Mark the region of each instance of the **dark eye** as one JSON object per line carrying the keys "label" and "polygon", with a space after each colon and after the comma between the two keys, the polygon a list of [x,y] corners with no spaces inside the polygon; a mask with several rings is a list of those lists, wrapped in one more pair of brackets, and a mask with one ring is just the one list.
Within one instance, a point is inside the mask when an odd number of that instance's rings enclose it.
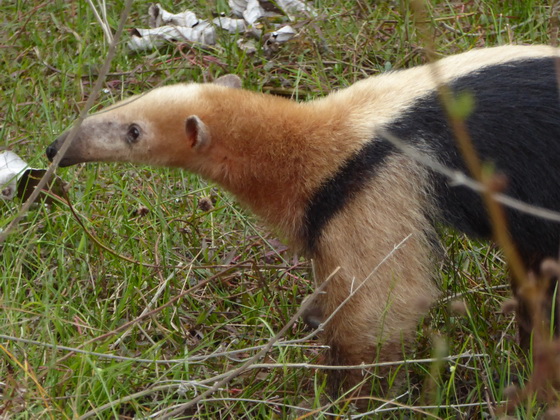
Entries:
{"label": "dark eye", "polygon": [[133,144],[137,142],[139,139],[141,132],[139,127],[135,124],[131,124],[128,129],[127,136],[127,141],[129,144]]}

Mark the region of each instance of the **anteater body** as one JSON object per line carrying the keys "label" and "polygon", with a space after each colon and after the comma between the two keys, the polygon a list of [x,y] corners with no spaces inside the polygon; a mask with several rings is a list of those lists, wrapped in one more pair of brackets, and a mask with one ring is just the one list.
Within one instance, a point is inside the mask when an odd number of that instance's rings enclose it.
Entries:
{"label": "anteater body", "polygon": [[[439,294],[434,281],[438,243],[436,228],[443,223],[478,238],[492,238],[492,227],[483,201],[477,191],[458,185],[387,140],[385,132],[397,138],[415,152],[451,169],[469,173],[439,94],[444,84],[456,96],[470,97],[473,106],[465,120],[466,131],[481,161],[506,177],[504,193],[529,204],[560,211],[560,103],[558,85],[558,50],[545,46],[506,46],[472,51],[443,59],[432,64],[369,78],[317,100],[302,103],[237,88],[236,78],[228,77],[211,84],[184,84],[162,87],[120,103],[86,119],[60,165],[92,161],[122,161],[178,167],[200,174],[225,188],[314,262],[319,283],[338,270],[316,302],[316,312],[324,318],[336,311],[336,315],[323,326],[331,363],[352,365],[399,358],[404,343],[410,339],[419,320]],[[507,208],[506,215],[511,237],[527,269],[537,267],[542,259],[559,255],[560,224]],[[52,160],[66,135],[62,135],[46,151]],[[344,374],[352,384],[360,378],[360,371],[348,371]],[[343,375],[332,375],[335,385]],[[525,321],[524,334],[531,330]]]}

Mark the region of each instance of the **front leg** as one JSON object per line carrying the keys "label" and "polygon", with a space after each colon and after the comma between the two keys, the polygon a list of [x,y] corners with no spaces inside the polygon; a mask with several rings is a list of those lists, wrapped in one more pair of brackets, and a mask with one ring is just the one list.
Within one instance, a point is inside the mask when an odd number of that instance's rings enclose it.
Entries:
{"label": "front leg", "polygon": [[[332,215],[319,234],[312,257],[318,282],[325,281],[336,271],[326,286],[325,293],[318,297],[320,319],[324,319],[324,338],[329,347],[328,360],[332,365],[356,365],[387,361],[402,360],[402,347],[411,342],[418,322],[438,296],[438,290],[433,280],[439,244],[432,222],[434,210],[427,195],[425,172],[410,162],[397,157],[384,163],[373,180],[361,191],[352,195],[341,209]],[[362,369],[341,369],[330,375],[331,388],[349,389],[362,382]],[[369,392],[370,386],[363,388],[363,393]]]}
{"label": "front leg", "polygon": [[[396,280],[389,269],[383,269],[375,276],[365,279],[360,288],[360,282],[345,275],[344,271],[338,276],[332,279],[326,288],[326,293],[320,296],[324,339],[329,348],[326,361],[333,366],[355,366],[402,360],[403,350],[409,347],[419,320],[427,311],[438,294],[431,277],[425,277],[423,282],[417,278]],[[344,369],[329,371],[329,386],[334,396],[353,389],[353,394],[363,396],[370,395],[371,383],[371,374],[379,378],[382,389],[388,385],[389,368],[368,367],[355,369]],[[378,276],[385,276],[392,278],[383,280]]]}

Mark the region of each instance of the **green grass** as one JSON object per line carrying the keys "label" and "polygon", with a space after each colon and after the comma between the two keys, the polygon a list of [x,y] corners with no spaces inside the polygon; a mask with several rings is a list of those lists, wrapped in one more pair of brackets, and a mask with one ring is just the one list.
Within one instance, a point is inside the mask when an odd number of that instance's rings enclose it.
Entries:
{"label": "green grass", "polygon": [[[182,171],[120,165],[92,164],[57,171],[69,185],[69,195],[82,223],[111,253],[92,241],[64,203],[34,206],[0,249],[0,333],[45,344],[0,339],[0,418],[77,418],[95,408],[106,407],[93,418],[142,418],[188,401],[213,384],[213,377],[232,370],[255,352],[251,347],[264,345],[284,326],[313,287],[308,263],[293,256],[256,220],[239,208],[228,194]],[[304,101],[389,69],[409,67],[424,62],[421,40],[407,1],[316,1],[320,16],[301,28],[299,37],[269,54],[244,55],[231,36],[222,36],[221,48],[201,50],[168,46],[157,53],[133,54],[120,47],[98,102],[101,107],[164,83],[209,80],[228,72],[241,74],[248,89],[291,93],[294,98]],[[500,306],[508,297],[507,276],[501,255],[487,244],[474,243],[451,232],[443,233],[448,256],[441,274],[444,296],[418,328],[418,349],[409,357],[419,359],[442,355],[483,354],[447,362],[403,364],[407,384],[396,392],[399,406],[386,405],[382,418],[411,418],[419,408],[439,418],[478,418],[495,415],[488,404],[503,401],[507,386],[528,379],[528,366],[515,345],[513,316],[500,314]],[[7,0],[0,10],[0,146],[13,150],[37,168],[47,166],[44,148],[73,122],[90,93],[108,46],[87,2]],[[201,418],[282,418],[295,413],[289,408],[306,402],[322,417],[325,373],[317,369],[289,367],[287,363],[321,363],[320,342],[311,339],[299,344],[273,348],[263,361],[278,366],[272,369],[252,369],[232,380],[222,389],[184,414]],[[507,43],[551,43],[549,1],[492,1],[460,2],[433,1],[427,7],[426,23],[438,54],[447,55],[470,49]],[[237,263],[241,264],[123,332],[108,334],[147,311],[161,307],[183,291]],[[147,0],[135,1],[126,27],[146,26]],[[210,17],[214,9],[227,10],[226,0],[198,2],[194,9],[200,17]],[[531,399],[518,406],[518,417],[540,416],[546,408]],[[14,218],[21,202],[0,203],[0,228]],[[286,340],[302,339],[307,333],[299,322],[284,335]],[[123,1],[114,1],[108,19],[115,29]],[[456,294],[465,302],[466,311],[460,314],[448,309]],[[181,8],[169,0],[161,5],[176,11],[193,3],[182,2]],[[210,197],[214,207],[205,211],[198,203]],[[240,352],[204,359],[200,357],[235,350]],[[83,354],[53,347],[80,348]],[[343,414],[344,404],[328,409]],[[101,357],[99,353],[126,358],[121,360]],[[182,364],[163,361],[184,358]]]}

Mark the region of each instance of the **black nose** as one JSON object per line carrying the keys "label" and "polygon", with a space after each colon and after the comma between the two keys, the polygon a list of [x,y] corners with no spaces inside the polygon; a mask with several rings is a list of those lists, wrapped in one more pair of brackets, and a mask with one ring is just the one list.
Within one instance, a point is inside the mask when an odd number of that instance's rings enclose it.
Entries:
{"label": "black nose", "polygon": [[50,162],[51,160],[51,163],[57,153],[57,149],[54,145],[54,143],[50,145],[49,145],[46,150],[46,155]]}

